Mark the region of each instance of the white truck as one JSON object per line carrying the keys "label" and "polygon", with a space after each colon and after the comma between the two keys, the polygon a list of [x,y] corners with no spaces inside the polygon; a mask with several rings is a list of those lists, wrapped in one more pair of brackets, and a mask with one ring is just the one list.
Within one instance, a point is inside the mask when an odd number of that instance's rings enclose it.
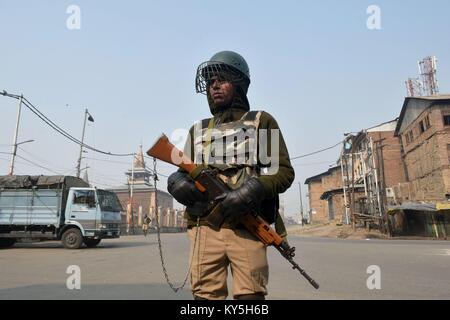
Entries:
{"label": "white truck", "polygon": [[101,239],[110,238],[119,238],[120,234],[121,214],[123,210],[116,194],[112,192],[90,187],[85,181],[79,178],[70,176],[34,176],[15,175],[11,176],[0,176],[0,247],[10,247],[19,239],[61,240],[65,248],[72,249],[82,248],[83,243],[88,247],[94,247],[100,243]]}

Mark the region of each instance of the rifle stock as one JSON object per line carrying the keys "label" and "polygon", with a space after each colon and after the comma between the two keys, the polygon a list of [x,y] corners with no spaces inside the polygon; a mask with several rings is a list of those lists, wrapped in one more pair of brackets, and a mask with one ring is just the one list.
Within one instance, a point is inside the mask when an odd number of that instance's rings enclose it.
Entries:
{"label": "rifle stock", "polygon": [[[165,134],[162,134],[153,145],[147,152],[148,155],[170,164],[177,166],[182,169],[190,173],[194,171],[197,166],[188,158],[184,154],[184,153],[173,145]],[[205,192],[206,190],[199,182],[195,182],[197,187],[201,192]]]}
{"label": "rifle stock", "polygon": [[[149,156],[153,157],[176,166],[188,172],[195,182],[196,187],[202,192],[208,192],[209,198],[216,201],[224,196],[228,190],[227,186],[223,183],[212,173],[205,170],[198,171],[199,167],[194,163],[168,140],[169,139],[163,133],[147,152]],[[268,246],[272,245],[292,264],[293,268],[299,270],[302,275],[307,279],[314,288],[318,289],[319,285],[302,269],[293,261],[295,248],[290,246],[283,238],[274,231],[266,221],[259,216],[248,212],[240,221],[245,227],[250,232],[258,238],[263,243]],[[220,201],[218,201],[206,219],[209,224],[217,229],[223,224],[223,216],[220,209]]]}

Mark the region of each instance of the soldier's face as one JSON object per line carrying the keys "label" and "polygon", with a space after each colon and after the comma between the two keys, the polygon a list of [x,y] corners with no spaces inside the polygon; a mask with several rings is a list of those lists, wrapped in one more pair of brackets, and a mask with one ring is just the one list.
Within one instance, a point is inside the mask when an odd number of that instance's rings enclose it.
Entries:
{"label": "soldier's face", "polygon": [[220,107],[226,106],[230,105],[233,99],[235,90],[234,85],[230,82],[221,80],[217,77],[213,77],[209,88],[209,92],[215,106]]}

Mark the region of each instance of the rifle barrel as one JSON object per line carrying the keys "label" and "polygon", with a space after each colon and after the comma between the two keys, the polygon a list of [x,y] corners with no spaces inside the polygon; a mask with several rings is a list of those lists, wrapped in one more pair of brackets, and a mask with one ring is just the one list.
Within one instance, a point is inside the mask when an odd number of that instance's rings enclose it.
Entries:
{"label": "rifle barrel", "polygon": [[315,289],[319,289],[319,284],[313,279],[294,261],[292,257],[288,257],[284,255],[282,250],[279,246],[275,246],[278,250],[291,264],[293,269],[297,269],[300,273],[301,275],[305,277],[308,281]]}

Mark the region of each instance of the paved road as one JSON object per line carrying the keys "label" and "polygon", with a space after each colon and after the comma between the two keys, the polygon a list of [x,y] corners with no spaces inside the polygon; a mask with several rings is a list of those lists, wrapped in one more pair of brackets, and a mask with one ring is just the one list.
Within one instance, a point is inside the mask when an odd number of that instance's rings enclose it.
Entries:
{"label": "paved road", "polygon": [[[275,249],[269,247],[270,274],[268,299],[450,299],[450,242],[418,240],[345,240],[314,238],[290,237],[290,243],[298,248],[296,260],[322,287],[317,291],[308,284],[298,272],[291,269],[288,264]],[[151,234],[147,237],[139,236],[131,236],[103,241],[96,249],[65,250],[59,242],[46,242],[27,244],[16,244],[13,248],[0,250],[0,299],[192,299],[188,288],[174,294],[165,282],[161,269],[156,234]],[[170,276],[178,286],[184,278],[187,267],[189,245],[185,234],[162,234],[163,246]],[[66,272],[69,265],[79,265],[81,272],[81,290],[67,290],[66,281],[69,276]],[[381,273],[380,289],[368,290],[367,279],[372,275],[367,273],[367,268],[372,265],[379,266]]]}

